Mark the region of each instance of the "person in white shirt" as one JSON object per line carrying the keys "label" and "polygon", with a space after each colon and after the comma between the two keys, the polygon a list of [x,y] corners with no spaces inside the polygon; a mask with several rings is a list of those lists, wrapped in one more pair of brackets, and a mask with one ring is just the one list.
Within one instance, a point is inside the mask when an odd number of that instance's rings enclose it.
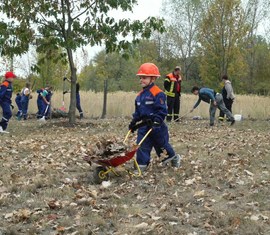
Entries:
{"label": "person in white shirt", "polygon": [[21,100],[22,112],[22,116],[24,120],[26,120],[28,116],[28,109],[30,94],[31,92],[30,87],[30,83],[26,83],[25,87],[22,89],[21,94]]}
{"label": "person in white shirt", "polygon": [[[233,90],[233,88],[231,82],[229,80],[227,75],[223,75],[222,78],[222,80],[224,84],[224,86],[222,90],[222,94],[224,103],[226,108],[232,113],[232,105],[234,101],[235,97]],[[224,116],[225,116],[224,112],[220,111],[219,117],[219,121],[224,121]]]}

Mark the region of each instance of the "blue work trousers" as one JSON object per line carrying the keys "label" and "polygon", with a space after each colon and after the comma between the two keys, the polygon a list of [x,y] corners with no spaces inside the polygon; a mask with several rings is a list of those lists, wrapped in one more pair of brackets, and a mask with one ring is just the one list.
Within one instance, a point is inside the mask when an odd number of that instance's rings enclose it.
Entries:
{"label": "blue work trousers", "polygon": [[28,115],[28,108],[29,102],[29,98],[30,97],[26,96],[23,95],[21,99],[22,113],[23,119],[26,120]]}
{"label": "blue work trousers", "polygon": [[21,99],[17,100],[15,99],[16,104],[18,109],[18,111],[16,115],[17,118],[18,116],[18,118],[22,116],[22,108]]}
{"label": "blue work trousers", "polygon": [[[162,123],[161,126],[153,128],[152,132],[151,132],[141,145],[139,149],[137,151],[137,161],[139,165],[147,165],[150,163],[151,157],[151,151],[154,146],[155,151],[160,158],[161,153],[167,152],[165,153],[170,157],[174,156],[176,154],[175,153],[172,147],[169,143],[169,137],[168,128],[165,123]],[[141,141],[148,131],[150,127],[144,126],[146,127],[139,128],[138,133],[137,140],[137,144]]]}
{"label": "blue work trousers", "polygon": [[80,94],[78,93],[76,93],[76,107],[80,114],[83,113],[81,106],[80,99]]}
{"label": "blue work trousers", "polygon": [[8,102],[1,102],[0,105],[3,111],[3,115],[1,120],[0,122],[0,126],[2,126],[3,130],[6,130],[8,125],[9,120],[12,116],[12,112],[11,110],[10,103]]}

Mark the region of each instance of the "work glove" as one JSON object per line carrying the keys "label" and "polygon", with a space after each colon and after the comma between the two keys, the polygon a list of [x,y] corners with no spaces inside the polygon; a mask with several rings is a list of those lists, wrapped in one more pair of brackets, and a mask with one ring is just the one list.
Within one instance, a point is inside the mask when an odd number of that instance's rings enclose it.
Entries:
{"label": "work glove", "polygon": [[66,76],[65,78],[64,76],[63,81],[67,80]]}
{"label": "work glove", "polygon": [[160,128],[161,124],[159,119],[154,119],[152,127],[153,129],[157,129]]}
{"label": "work glove", "polygon": [[14,105],[12,104],[10,104],[11,109],[13,110],[14,109]]}
{"label": "work glove", "polygon": [[152,127],[153,125],[153,121],[151,119],[147,119],[143,121],[148,127]]}
{"label": "work glove", "polygon": [[130,131],[131,130],[132,133],[134,133],[136,124],[136,121],[132,120],[129,125],[128,127]]}

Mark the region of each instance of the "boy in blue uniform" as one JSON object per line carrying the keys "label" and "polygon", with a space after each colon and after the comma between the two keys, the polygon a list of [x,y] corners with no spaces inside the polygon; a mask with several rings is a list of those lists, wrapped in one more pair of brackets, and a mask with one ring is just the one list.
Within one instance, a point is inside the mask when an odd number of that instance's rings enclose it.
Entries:
{"label": "boy in blue uniform", "polygon": [[[37,102],[38,109],[37,116],[38,119],[43,117],[43,116],[47,117],[50,112],[50,110],[48,107],[47,112],[46,109],[49,104],[50,106],[50,102],[52,94],[51,91],[52,87],[48,86],[44,89],[43,88],[38,90],[37,91],[38,95]],[[46,111],[46,113],[44,112]]]}
{"label": "boy in blue uniform", "polygon": [[216,110],[217,108],[221,110],[229,119],[232,126],[235,122],[235,120],[232,114],[225,106],[222,95],[220,93],[216,93],[213,89],[207,88],[199,88],[196,86],[194,86],[191,91],[194,95],[198,95],[199,97],[197,101],[191,110],[191,112],[200,104],[201,100],[207,103],[210,103],[210,107],[209,111],[210,115],[210,126],[213,126],[214,124]]}
{"label": "boy in blue uniform", "polygon": [[31,93],[30,87],[30,83],[26,83],[25,87],[22,89],[21,94],[21,99],[22,113],[23,119],[26,120],[28,116],[28,108],[30,96],[30,91]]}
{"label": "boy in blue uniform", "polygon": [[133,118],[129,126],[129,130],[134,130],[137,122],[143,121],[149,124],[138,129],[137,143],[139,143],[149,130],[151,127],[152,130],[147,138],[146,138],[137,152],[137,161],[142,172],[146,170],[151,160],[150,156],[152,148],[154,147],[157,154],[159,157],[162,153],[166,153],[167,157],[163,160],[163,164],[171,163],[173,167],[180,167],[180,156],[174,152],[173,148],[169,143],[169,138],[168,129],[164,121],[164,120],[167,115],[167,111],[166,96],[160,88],[154,84],[156,78],[160,76],[158,68],[155,64],[151,63],[145,63],[141,65],[137,74],[140,78],[140,83],[143,89],[136,98],[135,103],[135,111],[133,114]]}
{"label": "boy in blue uniform", "polygon": [[15,102],[17,106],[18,110],[17,115],[16,113],[16,117],[19,121],[21,119],[22,115],[22,109],[21,98],[21,94],[19,91],[16,95]]}
{"label": "boy in blue uniform", "polygon": [[9,132],[5,131],[7,128],[9,120],[12,116],[11,107],[11,101],[12,93],[13,89],[12,84],[13,81],[16,76],[13,72],[9,71],[10,72],[6,72],[4,81],[0,86],[0,105],[3,111],[3,115],[1,120],[0,123],[0,133],[7,133]]}

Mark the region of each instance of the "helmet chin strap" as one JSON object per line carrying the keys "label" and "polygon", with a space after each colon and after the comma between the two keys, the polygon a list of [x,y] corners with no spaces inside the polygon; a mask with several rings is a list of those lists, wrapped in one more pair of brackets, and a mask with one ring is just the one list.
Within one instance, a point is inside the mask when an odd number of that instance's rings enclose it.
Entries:
{"label": "helmet chin strap", "polygon": [[149,83],[150,84],[145,85],[145,88],[149,86],[153,83],[152,79]]}
{"label": "helmet chin strap", "polygon": [[151,77],[151,81],[149,85],[155,82],[157,78],[158,77]]}

